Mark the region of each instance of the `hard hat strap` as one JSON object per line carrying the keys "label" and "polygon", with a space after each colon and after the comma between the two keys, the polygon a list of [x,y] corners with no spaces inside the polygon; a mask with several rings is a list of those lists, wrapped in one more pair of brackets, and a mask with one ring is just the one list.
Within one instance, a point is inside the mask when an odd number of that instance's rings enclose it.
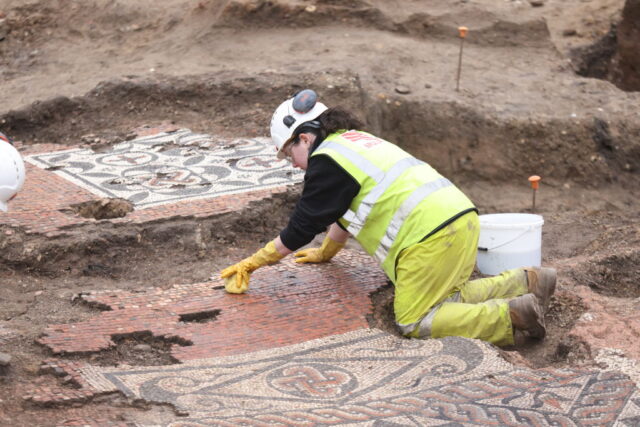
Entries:
{"label": "hard hat strap", "polygon": [[296,141],[300,134],[308,132],[311,132],[316,135],[320,133],[322,126],[320,122],[315,120],[304,122],[297,127],[288,141]]}

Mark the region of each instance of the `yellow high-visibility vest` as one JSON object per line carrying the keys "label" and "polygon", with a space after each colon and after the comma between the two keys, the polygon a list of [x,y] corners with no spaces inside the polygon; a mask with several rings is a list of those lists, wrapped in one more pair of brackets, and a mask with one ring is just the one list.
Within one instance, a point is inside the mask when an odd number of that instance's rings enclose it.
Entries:
{"label": "yellow high-visibility vest", "polygon": [[335,133],[328,136],[311,155],[328,155],[360,184],[360,191],[352,201],[349,209],[339,221],[359,242],[365,251],[376,258],[391,281],[395,283],[395,261],[402,250],[419,242],[437,228],[462,212],[474,209],[473,203],[455,186],[430,166],[393,144],[365,132],[351,130],[343,133]]}

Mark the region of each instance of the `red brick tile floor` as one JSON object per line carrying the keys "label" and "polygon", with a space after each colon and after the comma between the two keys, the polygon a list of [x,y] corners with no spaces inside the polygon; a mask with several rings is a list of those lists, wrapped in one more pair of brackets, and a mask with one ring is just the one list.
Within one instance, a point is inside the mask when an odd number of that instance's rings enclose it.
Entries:
{"label": "red brick tile floor", "polygon": [[[249,292],[239,295],[225,293],[222,280],[195,284],[176,285],[167,290],[151,288],[142,292],[102,291],[81,296],[85,301],[110,309],[87,321],[72,324],[50,325],[39,340],[56,354],[95,352],[116,345],[111,337],[149,331],[155,336],[175,341],[170,352],[174,358],[181,361],[249,352],[287,345],[367,327],[366,314],[373,312],[369,294],[386,283],[385,276],[374,263],[359,253],[345,249],[329,263],[318,265],[300,265],[287,258],[279,264],[262,268],[253,273]],[[190,321],[202,313],[215,313],[215,318],[209,322]]]}
{"label": "red brick tile floor", "polygon": [[[369,294],[387,282],[385,276],[373,261],[361,254],[345,250],[330,263],[323,265],[298,265],[287,259],[276,265],[263,268],[253,274],[250,291],[243,295],[226,294],[220,280],[203,283],[176,285],[167,290],[151,288],[135,293],[122,291],[86,293],[82,298],[109,310],[98,313],[94,318],[84,322],[49,326],[40,341],[56,354],[97,352],[114,345],[113,337],[142,332],[174,341],[171,352],[173,358],[180,361],[243,353],[283,346],[367,327],[366,317],[372,310]],[[26,163],[28,180],[18,197],[12,201],[10,212],[2,217],[1,223],[23,228],[26,232],[54,236],[64,232],[68,227],[97,221],[90,218],[84,218],[69,211],[70,205],[98,199],[96,195],[53,173]],[[214,198],[179,202],[134,211],[123,218],[100,221],[141,223],[158,219],[184,216],[209,216],[238,210],[255,201],[287,189],[283,186]],[[40,387],[24,398],[31,401],[46,404],[87,399],[92,396],[91,387],[81,383],[80,376],[75,376],[77,389],[62,387]],[[68,149],[72,147],[49,144],[41,144],[22,151],[25,155]],[[65,365],[66,373],[72,377],[77,363],[54,359],[43,364]],[[189,321],[200,313],[215,313],[215,318],[208,322]]]}

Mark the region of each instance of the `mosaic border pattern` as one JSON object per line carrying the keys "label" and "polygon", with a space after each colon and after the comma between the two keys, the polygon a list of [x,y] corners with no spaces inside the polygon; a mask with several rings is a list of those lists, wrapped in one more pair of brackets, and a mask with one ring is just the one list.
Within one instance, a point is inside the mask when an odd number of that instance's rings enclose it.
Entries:
{"label": "mosaic border pattern", "polygon": [[532,370],[516,368],[500,358],[494,348],[480,341],[454,337],[435,340],[408,340],[375,330],[361,330],[286,347],[237,356],[191,361],[179,366],[132,369],[105,368],[86,372],[94,388],[106,391],[120,390],[131,398],[173,405],[189,417],[167,424],[172,427],[289,425],[294,426],[327,425],[407,426],[440,425],[557,425],[566,426],[589,425],[636,425],[640,417],[640,394],[632,381],[620,373],[557,369]]}
{"label": "mosaic border pattern", "polygon": [[88,148],[73,149],[27,156],[27,161],[43,169],[51,171],[100,197],[128,199],[137,209],[188,200],[210,198],[297,183],[303,179],[303,171],[293,168],[287,160],[276,159],[273,146],[268,138],[247,138],[221,142],[209,135],[193,133],[188,129],[181,129],[174,132],[165,132],[116,144],[107,152],[100,153]]}

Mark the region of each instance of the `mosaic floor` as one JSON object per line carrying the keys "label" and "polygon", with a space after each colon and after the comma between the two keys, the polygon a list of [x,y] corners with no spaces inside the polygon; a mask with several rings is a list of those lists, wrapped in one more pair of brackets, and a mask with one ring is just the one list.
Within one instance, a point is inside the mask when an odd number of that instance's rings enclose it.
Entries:
{"label": "mosaic floor", "polygon": [[356,331],[281,348],[241,355],[191,361],[181,365],[135,369],[88,367],[81,371],[86,381],[102,392],[121,391],[131,398],[171,404],[188,417],[169,426],[300,426],[325,425],[410,426],[441,425],[554,425],[558,426],[599,425],[637,426],[640,419],[640,394],[628,378],[619,374],[560,369],[531,370],[515,368],[500,358],[494,349],[480,341],[452,337],[438,340],[407,340],[376,330],[361,329]]}
{"label": "mosaic floor", "polygon": [[[495,348],[480,341],[453,337],[437,340],[411,340],[367,328],[366,314],[371,312],[369,293],[385,283],[384,276],[369,258],[358,252],[343,250],[327,265],[298,265],[289,260],[256,271],[248,294],[227,295],[219,282],[175,286],[166,290],[152,288],[136,292],[104,291],[82,295],[83,300],[107,310],[84,322],[48,327],[39,341],[55,352],[95,352],[113,345],[114,336],[146,331],[175,341],[170,354],[182,363],[167,366],[137,367],[130,366],[104,367],[61,359],[48,360],[40,371],[67,378],[75,387],[38,388],[23,398],[39,405],[84,402],[102,394],[121,392],[130,399],[171,405],[181,416],[165,425],[173,427],[228,426],[313,426],[317,425],[408,426],[443,425],[640,426],[640,391],[629,377],[621,373],[566,369],[533,370],[515,367],[501,358]],[[216,311],[213,322],[188,322],[197,313]]]}
{"label": "mosaic floor", "polygon": [[27,162],[50,171],[101,197],[128,199],[139,209],[180,201],[216,197],[284,185],[301,181],[304,172],[293,168],[287,160],[278,160],[274,154],[274,148],[268,138],[239,139],[219,144],[211,135],[194,133],[187,129],[147,136],[114,145],[108,152],[100,153],[88,148],[77,148],[61,151],[31,155],[26,158]]}
{"label": "mosaic floor", "polygon": [[[130,398],[172,405],[180,414],[170,426],[271,426],[354,425],[386,427],[441,425],[640,426],[640,390],[623,373],[561,369],[530,370],[509,365],[487,343],[459,338],[421,341],[403,339],[368,327],[367,317],[372,311],[370,295],[386,283],[386,277],[368,256],[344,249],[327,265],[298,265],[290,258],[254,272],[249,293],[242,295],[225,294],[221,281],[127,291],[82,292],[81,300],[102,310],[82,322],[48,326],[38,341],[54,353],[53,359],[44,362],[40,372],[63,380],[34,386],[22,399],[41,406],[84,404],[103,394],[122,393]],[[211,137],[184,129],[146,135],[117,145],[102,153],[80,147],[52,147],[27,157],[30,178],[5,218],[10,224],[54,235],[70,225],[91,221],[69,213],[68,206],[98,197],[121,197],[133,202],[137,211],[112,222],[141,222],[183,215],[212,215],[240,209],[302,179],[302,172],[292,169],[286,161],[276,161],[269,140],[261,138],[220,142]],[[58,357],[63,353],[98,353],[115,345],[114,338],[143,332],[171,341],[170,355],[179,364],[148,367],[100,367],[75,358]],[[11,332],[0,327],[0,343]]]}

